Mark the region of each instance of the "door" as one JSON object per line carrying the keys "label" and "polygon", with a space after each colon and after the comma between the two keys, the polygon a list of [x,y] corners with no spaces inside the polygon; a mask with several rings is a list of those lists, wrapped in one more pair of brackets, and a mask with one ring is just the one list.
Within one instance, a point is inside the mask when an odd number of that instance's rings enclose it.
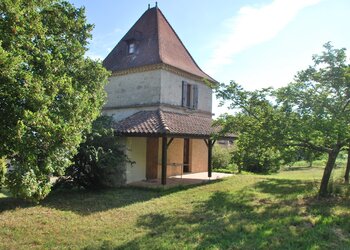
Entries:
{"label": "door", "polygon": [[190,161],[190,154],[189,150],[190,146],[190,140],[187,138],[185,138],[184,141],[184,149],[183,153],[184,151],[183,160],[183,171],[184,173],[189,172],[190,172],[190,165],[189,167]]}
{"label": "door", "polygon": [[152,179],[156,179],[158,174],[158,147],[159,139],[157,138],[147,138],[146,157],[146,179],[148,180]]}

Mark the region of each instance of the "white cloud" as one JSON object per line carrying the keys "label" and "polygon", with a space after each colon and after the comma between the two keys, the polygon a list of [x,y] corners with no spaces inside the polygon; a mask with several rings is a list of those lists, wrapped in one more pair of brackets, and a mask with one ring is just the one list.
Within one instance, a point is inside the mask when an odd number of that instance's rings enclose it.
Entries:
{"label": "white cloud", "polygon": [[275,0],[271,3],[260,7],[245,6],[240,9],[238,15],[226,20],[224,23],[227,32],[215,47],[212,55],[209,61],[205,67],[209,73],[214,74],[220,67],[231,63],[234,55],[253,46],[269,40],[273,38],[281,31],[294,19],[298,12],[307,7],[318,3],[322,0]]}
{"label": "white cloud", "polygon": [[101,62],[104,58],[104,57],[98,54],[93,53],[89,51],[87,51],[85,55],[85,56],[91,58],[89,59],[97,60],[101,60]]}

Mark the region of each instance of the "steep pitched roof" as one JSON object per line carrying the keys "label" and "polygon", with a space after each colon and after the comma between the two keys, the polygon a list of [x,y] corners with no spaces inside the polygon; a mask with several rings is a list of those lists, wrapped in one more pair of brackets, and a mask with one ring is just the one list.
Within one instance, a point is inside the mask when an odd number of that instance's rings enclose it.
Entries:
{"label": "steep pitched roof", "polygon": [[[166,64],[196,76],[207,79],[211,81],[216,82],[215,80],[201,70],[185,47],[176,33],[158,7],[154,7],[146,11],[132,27],[103,61],[104,66],[109,70],[113,72],[150,65],[161,64]],[[128,44],[130,41],[134,41],[136,45],[136,51],[132,54],[128,54]]]}
{"label": "steep pitched roof", "polygon": [[[120,135],[134,136],[160,136],[164,135],[175,136],[182,136],[193,137],[208,138],[213,134],[221,130],[217,127],[213,127],[211,118],[207,116],[203,116],[195,114],[188,114],[178,113],[159,109],[152,111],[140,111],[114,124],[115,132]],[[232,134],[228,134],[220,137],[224,138],[236,138],[237,136]]]}

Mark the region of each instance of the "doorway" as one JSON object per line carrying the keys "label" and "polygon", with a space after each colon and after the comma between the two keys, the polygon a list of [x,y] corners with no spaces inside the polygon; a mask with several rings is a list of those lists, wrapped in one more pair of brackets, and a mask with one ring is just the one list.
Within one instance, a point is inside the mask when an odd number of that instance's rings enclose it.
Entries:
{"label": "doorway", "polygon": [[190,139],[186,138],[184,140],[183,163],[183,172],[186,173],[190,172]]}
{"label": "doorway", "polygon": [[158,154],[159,140],[156,136],[155,138],[147,138],[146,155],[146,179],[148,180],[153,179],[157,179],[158,175]]}

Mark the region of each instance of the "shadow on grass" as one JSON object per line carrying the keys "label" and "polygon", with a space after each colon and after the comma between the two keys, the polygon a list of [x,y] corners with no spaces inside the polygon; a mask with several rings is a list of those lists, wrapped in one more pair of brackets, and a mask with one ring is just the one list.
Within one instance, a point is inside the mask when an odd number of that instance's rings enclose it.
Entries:
{"label": "shadow on grass", "polygon": [[[89,215],[93,213],[105,211],[112,209],[124,207],[133,204],[146,201],[184,190],[203,185],[208,185],[218,182],[222,180],[213,180],[209,182],[183,186],[179,186],[165,189],[163,188],[143,188],[131,187],[115,188],[92,191],[82,189],[68,190],[56,190],[51,192],[39,205],[40,206],[48,207],[64,211],[70,211],[82,215]],[[25,208],[37,206],[38,205],[23,200],[10,197],[0,198],[0,213],[5,211],[12,210],[19,208]]]}
{"label": "shadow on grass", "polygon": [[[319,200],[312,198],[295,199],[292,194],[301,194],[308,191],[309,185],[300,181],[271,179],[237,192],[227,192],[217,191],[211,195],[210,199],[197,205],[191,212],[186,211],[176,214],[164,214],[155,212],[139,217],[137,226],[145,229],[148,233],[122,245],[117,246],[109,245],[115,249],[243,249],[323,249],[327,248],[350,249],[350,216],[348,212],[341,215],[334,215],[331,211],[332,207],[337,206],[344,207],[347,211],[350,207],[349,201],[339,200]],[[256,190],[266,194],[257,193]]]}
{"label": "shadow on grass", "polygon": [[33,205],[34,204],[20,199],[9,197],[3,197],[5,198],[0,198],[0,213],[5,212],[3,211],[13,210],[17,208],[23,208],[32,207]]}
{"label": "shadow on grass", "polygon": [[285,167],[284,166],[283,171],[303,171],[307,170],[320,169],[320,167],[312,167],[308,166],[304,167],[298,166],[293,166],[289,167]]}
{"label": "shadow on grass", "polygon": [[315,186],[315,182],[313,181],[300,180],[280,179],[271,178],[257,183],[254,187],[260,192],[272,195],[277,198],[283,198],[286,196],[296,196],[300,194],[303,194],[307,192],[314,191],[313,189]]}

